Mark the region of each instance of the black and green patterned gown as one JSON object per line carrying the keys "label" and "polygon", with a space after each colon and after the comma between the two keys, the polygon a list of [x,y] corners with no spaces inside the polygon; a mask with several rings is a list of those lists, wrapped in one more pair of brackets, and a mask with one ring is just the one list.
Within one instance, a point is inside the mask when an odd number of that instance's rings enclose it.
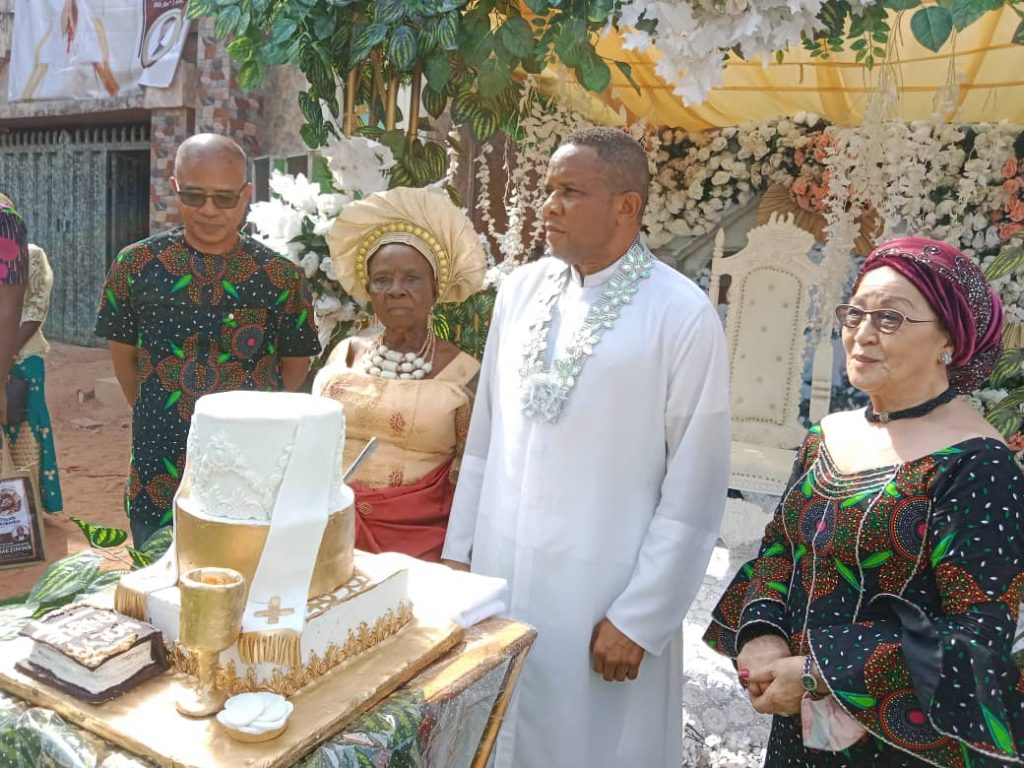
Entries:
{"label": "black and green patterned gown", "polygon": [[124,504],[135,533],[171,524],[173,497],[184,468],[186,440],[195,403],[201,395],[232,390],[282,390],[280,357],[308,357],[320,352],[308,285],[299,267],[243,234],[234,253],[227,255],[203,254],[188,245],[180,228],[129,246],[119,253],[106,278],[95,333],[110,340],[137,346],[138,395],[133,411],[132,454]]}
{"label": "black and green patterned gown", "polygon": [[803,748],[799,717],[774,717],[765,764],[773,768],[793,766],[992,766],[1024,765],[1024,688],[1021,673],[1010,655],[1024,583],[1024,541],[1021,520],[1024,479],[1009,450],[995,439],[974,438],[899,465],[853,473],[840,472],[831,459],[819,426],[813,427],[799,452],[788,489],[765,533],[757,559],[743,565],[716,608],[704,639],[713,649],[733,659],[744,641],[767,631],[786,637],[794,654],[811,653],[837,702],[867,729],[868,735],[843,753],[813,751]]}

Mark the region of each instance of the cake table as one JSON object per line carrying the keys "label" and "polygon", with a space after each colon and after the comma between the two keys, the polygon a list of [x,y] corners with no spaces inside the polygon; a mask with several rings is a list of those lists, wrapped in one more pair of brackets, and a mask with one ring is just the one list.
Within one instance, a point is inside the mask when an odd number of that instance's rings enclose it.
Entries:
{"label": "cake table", "polygon": [[[343,724],[340,731],[303,758],[292,761],[297,765],[396,765],[415,755],[424,765],[448,768],[476,768],[485,766],[519,671],[536,634],[533,629],[523,624],[495,617],[466,630],[464,639],[451,651],[377,705]],[[6,757],[16,764],[73,766],[83,765],[125,768],[145,768],[157,764],[96,738],[74,723],[69,723],[53,712],[0,693],[0,758]]]}

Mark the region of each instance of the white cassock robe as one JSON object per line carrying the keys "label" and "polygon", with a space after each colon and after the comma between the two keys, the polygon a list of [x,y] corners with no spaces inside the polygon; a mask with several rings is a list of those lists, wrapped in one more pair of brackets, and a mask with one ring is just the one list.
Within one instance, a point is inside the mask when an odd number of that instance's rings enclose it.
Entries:
{"label": "white cassock robe", "polygon": [[[511,617],[535,625],[539,634],[525,665],[497,745],[496,764],[499,768],[679,767],[681,760],[682,672],[682,620],[699,587],[718,534],[726,493],[730,442],[728,376],[725,340],[719,316],[698,286],[659,261],[587,361],[560,420],[554,425],[530,422],[521,413],[519,372],[531,322],[538,312],[535,295],[548,270],[569,270],[563,262],[547,258],[512,272],[499,292],[442,557],[472,563],[472,571],[509,579]],[[606,682],[593,671],[589,647],[593,627],[605,617],[646,651],[636,682]],[[619,262],[582,283],[574,270],[556,305],[548,342],[562,356],[586,313]]]}

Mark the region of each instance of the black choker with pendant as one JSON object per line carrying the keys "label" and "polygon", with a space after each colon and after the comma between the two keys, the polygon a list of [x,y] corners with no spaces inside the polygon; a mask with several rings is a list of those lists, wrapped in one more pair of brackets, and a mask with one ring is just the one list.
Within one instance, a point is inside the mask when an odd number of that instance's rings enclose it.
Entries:
{"label": "black choker with pendant", "polygon": [[899,419],[921,417],[942,405],[953,400],[957,394],[954,387],[950,386],[949,388],[937,396],[925,402],[913,407],[893,412],[887,412],[877,413],[873,411],[870,405],[866,408],[864,414],[867,421],[873,424],[884,424]]}

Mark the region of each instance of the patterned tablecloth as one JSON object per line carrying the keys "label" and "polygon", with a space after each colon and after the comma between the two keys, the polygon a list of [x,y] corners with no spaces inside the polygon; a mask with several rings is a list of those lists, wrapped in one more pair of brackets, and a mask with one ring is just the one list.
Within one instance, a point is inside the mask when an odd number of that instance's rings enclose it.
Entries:
{"label": "patterned tablecloth", "polygon": [[[469,629],[462,644],[297,763],[302,768],[398,768],[402,766],[435,766],[439,768],[484,768],[520,669],[536,634],[528,625],[493,617]],[[0,692],[0,767],[10,768],[147,768],[151,765],[62,720],[57,714]]]}

